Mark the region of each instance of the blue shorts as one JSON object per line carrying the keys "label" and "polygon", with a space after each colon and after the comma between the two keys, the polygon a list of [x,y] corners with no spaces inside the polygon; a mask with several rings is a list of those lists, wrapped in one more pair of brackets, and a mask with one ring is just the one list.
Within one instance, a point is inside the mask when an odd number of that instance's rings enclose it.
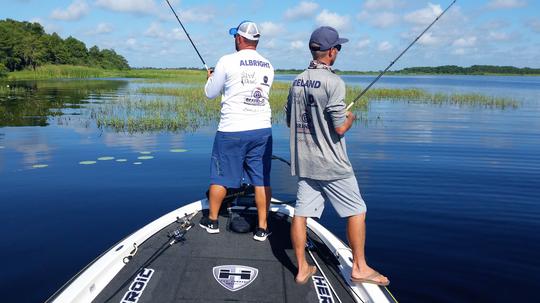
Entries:
{"label": "blue shorts", "polygon": [[242,183],[251,184],[255,186],[270,186],[271,156],[272,158],[272,135],[271,128],[262,129],[237,132],[217,132],[215,137],[211,160],[211,169],[210,184],[219,185],[230,188],[239,188]]}

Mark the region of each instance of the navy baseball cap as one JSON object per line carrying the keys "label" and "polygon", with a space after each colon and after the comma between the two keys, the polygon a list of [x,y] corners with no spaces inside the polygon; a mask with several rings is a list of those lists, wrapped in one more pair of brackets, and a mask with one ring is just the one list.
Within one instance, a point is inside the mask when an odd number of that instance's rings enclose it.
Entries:
{"label": "navy baseball cap", "polygon": [[[345,43],[349,41],[348,39],[344,38],[340,38],[337,30],[332,27],[328,26],[323,26],[316,29],[312,34],[310,38],[309,44],[310,50],[319,50],[324,51],[336,46],[337,45]],[[314,44],[319,47],[312,47],[312,44]]]}

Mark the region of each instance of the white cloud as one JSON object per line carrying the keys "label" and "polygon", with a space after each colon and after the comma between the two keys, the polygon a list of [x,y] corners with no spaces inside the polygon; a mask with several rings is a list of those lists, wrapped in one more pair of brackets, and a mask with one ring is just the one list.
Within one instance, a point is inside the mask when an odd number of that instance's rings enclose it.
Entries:
{"label": "white cloud", "polygon": [[76,0],[65,9],[55,9],[51,14],[52,19],[68,21],[78,20],[84,16],[89,12],[89,7],[85,0]]}
{"label": "white cloud", "polygon": [[503,32],[491,31],[488,36],[490,40],[499,41],[507,41],[511,39],[510,35],[506,33]]}
{"label": "white cloud", "polygon": [[137,44],[137,40],[134,38],[129,38],[126,42],[127,45],[130,46],[135,46]]}
{"label": "white cloud", "polygon": [[443,10],[440,5],[435,5],[431,3],[428,3],[428,7],[414,11],[406,15],[404,19],[408,22],[415,24],[424,25],[431,23],[435,18],[441,14]]}
{"label": "white cloud", "polygon": [[215,15],[212,9],[206,8],[194,8],[192,9],[182,10],[178,12],[179,16],[183,22],[207,22],[211,20],[215,17]]}
{"label": "white cloud", "polygon": [[157,6],[154,0],[96,0],[96,5],[100,7],[114,11],[121,12],[135,13],[142,14],[154,14],[157,10]]}
{"label": "white cloud", "polygon": [[384,52],[391,50],[394,47],[388,41],[384,41],[380,43],[379,42],[378,49],[379,51]]}
{"label": "white cloud", "polygon": [[306,48],[305,43],[303,41],[299,40],[295,40],[290,43],[290,47],[295,50]]}
{"label": "white cloud", "polygon": [[316,17],[317,24],[321,26],[330,26],[335,28],[338,30],[344,29],[344,28],[348,27],[350,18],[348,17],[350,16],[343,16],[336,13],[331,12],[325,9]]}
{"label": "white cloud", "polygon": [[532,19],[527,22],[527,24],[531,30],[535,32],[540,33],[540,18],[535,18],[537,19]]}
{"label": "white cloud", "polygon": [[372,26],[378,28],[387,28],[399,23],[400,19],[399,15],[388,11],[378,12],[374,12],[363,10],[355,17],[360,21],[364,21],[368,23]]}
{"label": "white cloud", "polygon": [[271,39],[269,40],[263,40],[265,41],[263,45],[264,48],[271,49],[277,49],[278,47],[278,43],[277,45],[276,39]]}
{"label": "white cloud", "polygon": [[427,32],[418,40],[419,44],[427,46],[435,46],[440,44],[441,42],[441,40],[433,35],[432,33],[428,32]]}
{"label": "white cloud", "polygon": [[364,8],[368,10],[389,9],[393,9],[399,6],[401,6],[401,2],[396,0],[366,0],[364,4]]}
{"label": "white cloud", "polygon": [[88,34],[91,35],[97,35],[111,33],[113,30],[112,26],[110,24],[106,23],[99,23],[96,28],[89,31]]}
{"label": "white cloud", "polygon": [[290,8],[286,10],[284,15],[285,19],[290,20],[294,20],[306,18],[311,17],[319,7],[319,4],[309,1],[302,1],[300,4],[294,7]]}
{"label": "white cloud", "polygon": [[371,44],[371,41],[368,39],[362,39],[364,40],[360,40],[356,45],[357,49],[363,49],[367,47]]}
{"label": "white cloud", "polygon": [[34,18],[29,21],[33,23],[35,22],[40,23],[43,27],[46,33],[50,34],[55,33],[59,34],[63,32],[63,28],[59,26],[48,22],[43,20],[40,18]]}
{"label": "white cloud", "polygon": [[261,36],[266,37],[275,37],[279,36],[284,33],[286,31],[284,26],[280,24],[278,24],[271,22],[262,22],[264,23],[260,23],[259,27],[260,27]]}
{"label": "white cloud", "polygon": [[488,3],[488,7],[492,9],[505,9],[518,8],[523,7],[527,5],[527,2],[523,0],[493,0]]}
{"label": "white cloud", "polygon": [[187,39],[186,35],[181,28],[175,28],[171,30],[164,30],[160,23],[153,22],[149,27],[144,33],[144,36],[157,39],[164,41],[179,40],[183,40]]}
{"label": "white cloud", "polygon": [[456,55],[462,55],[466,54],[466,50],[462,48],[459,48],[452,51],[452,53]]}
{"label": "white cloud", "polygon": [[472,47],[476,45],[477,41],[478,40],[476,36],[472,36],[468,37],[460,38],[454,41],[452,45],[456,47],[461,48]]}

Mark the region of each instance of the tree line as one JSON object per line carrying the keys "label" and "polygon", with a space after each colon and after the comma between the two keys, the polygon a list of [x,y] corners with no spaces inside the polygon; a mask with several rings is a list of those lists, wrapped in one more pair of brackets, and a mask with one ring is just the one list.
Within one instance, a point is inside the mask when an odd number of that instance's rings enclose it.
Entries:
{"label": "tree line", "polygon": [[8,71],[17,71],[31,68],[35,70],[38,66],[45,64],[63,64],[87,66],[100,67],[106,69],[128,69],[130,68],[126,59],[111,49],[106,49],[100,50],[96,45],[88,49],[84,43],[71,36],[63,40],[57,33],[49,34],[45,33],[44,28],[37,22],[22,22],[10,19],[5,20],[0,20],[0,73]]}
{"label": "tree line", "polygon": [[540,75],[540,68],[528,68],[530,67],[520,68],[512,66],[503,66],[481,65],[475,65],[468,67],[462,67],[454,65],[445,65],[447,66],[427,67],[415,67],[405,68],[397,72],[399,73],[410,74],[426,73],[427,74],[454,74],[471,75],[494,74],[504,74],[527,75]]}

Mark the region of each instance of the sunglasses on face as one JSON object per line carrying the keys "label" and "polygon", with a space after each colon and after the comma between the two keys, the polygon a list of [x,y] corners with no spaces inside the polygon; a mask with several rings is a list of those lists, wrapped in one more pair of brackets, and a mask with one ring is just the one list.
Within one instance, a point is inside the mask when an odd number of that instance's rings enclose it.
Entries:
{"label": "sunglasses on face", "polygon": [[337,45],[332,48],[334,48],[338,50],[338,52],[342,50],[341,49],[342,45],[340,44]]}

